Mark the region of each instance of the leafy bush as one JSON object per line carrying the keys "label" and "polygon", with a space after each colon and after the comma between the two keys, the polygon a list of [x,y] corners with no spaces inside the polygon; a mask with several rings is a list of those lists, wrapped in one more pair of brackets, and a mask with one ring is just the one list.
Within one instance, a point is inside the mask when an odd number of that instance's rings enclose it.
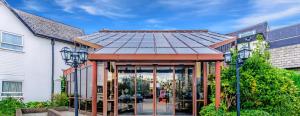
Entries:
{"label": "leafy bush", "polygon": [[202,108],[200,112],[200,115],[203,116],[222,116],[226,114],[226,110],[227,110],[225,105],[223,104],[221,104],[219,109],[217,111],[215,105],[216,104],[212,103],[210,104],[209,105]]}
{"label": "leafy bush", "polygon": [[20,100],[13,98],[4,98],[6,99],[2,99],[0,102],[0,114],[2,114],[6,116],[14,116],[15,114],[16,109],[22,108],[25,107],[24,103]]}
{"label": "leafy bush", "polygon": [[[241,110],[241,114],[239,115],[244,116],[271,116],[269,113],[262,110]],[[237,113],[235,112],[230,112],[226,113],[226,116],[237,116]]]}
{"label": "leafy bush", "polygon": [[50,106],[52,104],[49,102],[29,102],[27,103],[26,104],[26,108],[46,108]]}
{"label": "leafy bush", "polygon": [[59,94],[57,94],[53,96],[53,98],[52,105],[56,107],[59,106],[68,106],[69,102],[69,98],[68,98],[67,94],[63,93]]}
{"label": "leafy bush", "polygon": [[[200,115],[203,116],[235,116],[238,114],[235,112],[228,112],[225,110],[227,110],[225,105],[223,104],[221,104],[220,108],[217,110],[216,111],[215,105],[216,104],[212,103],[207,106],[202,108],[200,112]],[[272,116],[269,113],[262,110],[241,110],[241,116]]]}
{"label": "leafy bush", "polygon": [[[261,40],[263,40],[261,35],[257,36],[258,41],[256,49],[253,51],[251,57],[247,59],[244,63],[240,68],[240,70],[241,110],[250,109],[254,109],[266,111],[272,115],[300,115],[300,110],[299,85],[300,81],[299,74],[283,69],[279,69],[272,66],[269,62],[269,53],[263,50],[268,46]],[[222,98],[226,104],[226,108],[229,111],[235,111],[236,105],[236,69],[235,65],[223,68],[221,76],[222,76]],[[232,64],[235,64],[235,60],[237,57],[237,51],[232,51],[234,55]]]}

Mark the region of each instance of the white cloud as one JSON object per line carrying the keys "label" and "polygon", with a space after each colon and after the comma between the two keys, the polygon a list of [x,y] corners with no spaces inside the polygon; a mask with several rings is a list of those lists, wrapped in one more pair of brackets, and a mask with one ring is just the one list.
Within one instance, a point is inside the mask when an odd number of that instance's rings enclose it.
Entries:
{"label": "white cloud", "polygon": [[41,12],[45,10],[44,6],[43,8],[42,5],[37,2],[38,1],[32,0],[24,0],[22,1],[24,5],[22,8],[23,9],[35,11]]}
{"label": "white cloud", "polygon": [[253,5],[250,14],[246,15],[245,16],[241,18],[236,20],[237,29],[238,28],[242,26],[248,26],[252,25],[265,21],[276,21],[284,19],[295,16],[299,16],[300,14],[300,1],[296,0],[254,0],[251,5]]}
{"label": "white cloud", "polygon": [[185,17],[187,15],[199,16],[215,14],[221,9],[227,5],[231,0],[159,0],[158,3],[161,7],[166,8],[172,10],[178,11],[183,13],[183,17]]}
{"label": "white cloud", "polygon": [[71,13],[75,13],[78,9],[83,11],[91,15],[96,15],[105,17],[110,18],[125,18],[132,17],[134,16],[128,13],[129,10],[125,8],[124,7],[124,6],[115,1],[107,0],[102,0],[92,1],[88,0],[84,1],[68,0],[55,0],[58,5],[62,7],[64,11]]}
{"label": "white cloud", "polygon": [[144,21],[147,23],[153,24],[162,23],[162,21],[161,20],[152,18],[153,19],[148,19]]}

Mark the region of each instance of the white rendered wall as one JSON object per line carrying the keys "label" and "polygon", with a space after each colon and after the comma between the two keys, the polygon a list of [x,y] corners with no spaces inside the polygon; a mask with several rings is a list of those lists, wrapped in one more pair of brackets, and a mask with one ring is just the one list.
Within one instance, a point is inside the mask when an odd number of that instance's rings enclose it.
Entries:
{"label": "white rendered wall", "polygon": [[[23,52],[18,52],[6,50],[0,48],[0,81],[5,80],[23,81],[23,93],[24,101],[43,101],[50,100],[51,96],[51,40],[34,36],[24,24],[7,8],[0,2],[0,30],[14,33],[19,34],[23,36],[24,44]],[[59,79],[62,74],[62,69],[67,67],[62,61],[59,51],[61,48],[68,45],[68,44],[57,42],[55,44],[55,79]],[[54,88],[58,93],[60,90],[60,85],[56,85],[59,86]],[[60,84],[60,81],[55,81],[55,84]],[[0,93],[2,86],[0,84]]]}

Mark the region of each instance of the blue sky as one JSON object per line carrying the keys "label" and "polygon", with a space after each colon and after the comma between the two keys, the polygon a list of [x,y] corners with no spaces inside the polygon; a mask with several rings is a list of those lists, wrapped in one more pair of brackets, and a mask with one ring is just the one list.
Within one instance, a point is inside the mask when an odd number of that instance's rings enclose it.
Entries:
{"label": "blue sky", "polygon": [[102,29],[123,30],[150,30],[191,29],[207,29],[211,31],[222,33],[228,33],[243,28],[247,26],[256,24],[261,22],[268,21],[271,29],[278,28],[294,24],[300,23],[300,0],[7,0],[8,3],[15,8],[55,20],[84,29],[87,34],[98,31]]}

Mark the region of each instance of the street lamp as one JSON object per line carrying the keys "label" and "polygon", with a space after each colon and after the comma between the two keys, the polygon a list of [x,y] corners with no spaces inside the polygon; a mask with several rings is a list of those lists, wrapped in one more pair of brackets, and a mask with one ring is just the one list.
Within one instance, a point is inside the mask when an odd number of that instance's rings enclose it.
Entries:
{"label": "street lamp", "polygon": [[[236,100],[237,104],[237,116],[240,116],[240,78],[239,69],[242,64],[243,64],[244,60],[245,60],[250,57],[251,50],[249,44],[247,45],[249,46],[244,46],[238,51],[238,55],[236,61],[236,81],[237,79],[236,88],[237,88],[236,92],[237,102]],[[232,59],[232,53],[228,52],[227,51],[224,55],[225,62],[229,64],[231,63]]]}
{"label": "street lamp", "polygon": [[74,82],[75,80],[74,97],[75,97],[74,100],[75,116],[78,116],[78,91],[77,74],[77,69],[80,65],[85,63],[87,60],[87,54],[88,56],[87,48],[82,48],[76,49],[76,46],[73,50],[69,49],[71,48],[65,47],[63,48],[62,48],[60,52],[63,60],[64,60],[65,64],[66,64],[74,68],[75,69]]}

